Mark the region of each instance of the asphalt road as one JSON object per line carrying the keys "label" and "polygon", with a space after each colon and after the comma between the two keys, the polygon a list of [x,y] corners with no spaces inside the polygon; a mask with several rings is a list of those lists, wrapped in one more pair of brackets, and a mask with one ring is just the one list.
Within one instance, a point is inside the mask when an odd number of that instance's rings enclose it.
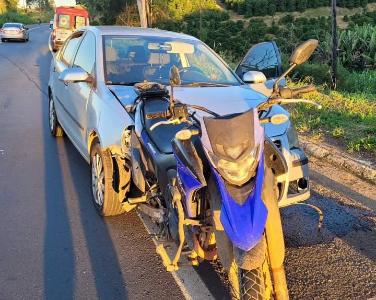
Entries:
{"label": "asphalt road", "polygon": [[[90,178],[89,167],[67,139],[55,139],[50,136],[48,126],[47,86],[51,56],[47,44],[48,26],[31,30],[29,43],[0,43],[0,202],[1,206],[0,225],[0,299],[152,299],[182,299],[189,296],[195,299],[227,299],[228,295],[219,275],[210,264],[172,274],[165,272],[151,238],[135,213],[104,219],[97,215],[91,201]],[[321,208],[325,215],[322,231],[316,229],[318,216],[312,208],[300,205],[283,209],[283,214],[287,248],[286,267],[291,299],[368,299],[376,296],[376,188],[344,172],[336,170],[320,162],[312,162],[312,197],[308,202]]]}

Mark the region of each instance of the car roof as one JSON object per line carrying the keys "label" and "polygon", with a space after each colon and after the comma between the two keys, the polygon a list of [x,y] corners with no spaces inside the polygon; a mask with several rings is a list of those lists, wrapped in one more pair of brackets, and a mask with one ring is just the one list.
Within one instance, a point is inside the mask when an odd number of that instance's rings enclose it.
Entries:
{"label": "car roof", "polygon": [[195,37],[181,33],[174,32],[162,30],[155,28],[127,27],[129,26],[88,26],[86,28],[101,35],[124,35],[147,36],[152,36],[159,37],[174,38],[181,39],[198,40]]}

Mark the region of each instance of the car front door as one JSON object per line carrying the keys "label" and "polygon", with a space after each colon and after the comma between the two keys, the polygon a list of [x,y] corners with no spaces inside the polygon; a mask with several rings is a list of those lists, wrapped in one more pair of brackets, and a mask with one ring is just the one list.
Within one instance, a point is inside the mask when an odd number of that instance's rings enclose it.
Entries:
{"label": "car front door", "polygon": [[55,61],[52,74],[53,78],[52,91],[53,98],[56,111],[59,122],[69,137],[72,137],[74,128],[72,125],[72,115],[68,108],[68,85],[59,79],[60,74],[71,66],[77,50],[78,45],[81,40],[82,32],[74,35],[66,42],[61,50],[56,54]]}
{"label": "car front door", "polygon": [[68,93],[66,101],[68,109],[71,113],[73,122],[72,125],[75,128],[73,138],[76,145],[82,153],[87,153],[87,143],[86,139],[87,123],[87,111],[88,103],[91,99],[91,95],[95,86],[95,59],[96,55],[95,51],[96,47],[96,41],[95,36],[91,31],[87,31],[83,38],[73,62],[72,67],[75,68],[79,67],[89,74],[92,82],[81,82],[69,83],[68,88]]}
{"label": "car front door", "polygon": [[282,74],[282,65],[280,52],[278,47],[274,41],[264,42],[252,46],[236,69],[237,75],[242,79],[244,74],[249,71],[259,71],[263,73],[266,77],[268,81],[272,81],[277,78]]}

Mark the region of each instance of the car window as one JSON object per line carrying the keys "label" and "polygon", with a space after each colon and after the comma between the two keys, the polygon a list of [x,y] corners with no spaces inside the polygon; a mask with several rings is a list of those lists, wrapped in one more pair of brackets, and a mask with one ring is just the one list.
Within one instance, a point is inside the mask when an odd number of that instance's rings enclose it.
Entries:
{"label": "car window", "polygon": [[61,28],[69,29],[70,27],[70,15],[67,15],[62,14],[58,15],[58,27]]}
{"label": "car window", "polygon": [[74,65],[80,67],[88,73],[93,75],[93,71],[95,63],[95,38],[94,34],[88,31],[84,37],[84,38],[78,50],[74,61]]}
{"label": "car window", "polygon": [[3,28],[21,28],[22,25],[21,24],[13,23],[5,23],[3,26]]}
{"label": "car window", "polygon": [[82,34],[77,36],[77,35],[72,37],[66,44],[62,54],[61,59],[65,64],[69,66],[72,62],[74,58],[76,52],[77,46],[78,46],[81,39]]}
{"label": "car window", "polygon": [[132,85],[135,83],[145,81],[152,81],[164,84],[169,84],[169,71],[172,66],[178,67],[181,75],[182,84],[203,83],[233,85],[239,85],[240,83],[236,77],[228,67],[208,47],[198,40],[182,39],[166,37],[146,36],[105,36],[103,45],[104,49],[104,68],[106,83],[110,84]]}
{"label": "car window", "polygon": [[277,46],[271,42],[263,42],[252,47],[246,55],[244,59],[241,63],[236,73],[241,77],[247,72],[252,70],[257,71],[263,72],[267,78],[275,78],[279,76],[281,69],[280,56]]}
{"label": "car window", "polygon": [[78,29],[85,26],[86,24],[86,18],[81,16],[75,16],[75,28]]}

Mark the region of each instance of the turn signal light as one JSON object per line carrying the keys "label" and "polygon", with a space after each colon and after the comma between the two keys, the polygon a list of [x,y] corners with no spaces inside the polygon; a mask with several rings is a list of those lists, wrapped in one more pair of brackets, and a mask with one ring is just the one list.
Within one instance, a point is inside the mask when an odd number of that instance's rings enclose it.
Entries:
{"label": "turn signal light", "polygon": [[288,122],[288,117],[284,114],[275,114],[277,115],[273,115],[270,120],[272,124],[277,125],[285,123],[287,120]]}

